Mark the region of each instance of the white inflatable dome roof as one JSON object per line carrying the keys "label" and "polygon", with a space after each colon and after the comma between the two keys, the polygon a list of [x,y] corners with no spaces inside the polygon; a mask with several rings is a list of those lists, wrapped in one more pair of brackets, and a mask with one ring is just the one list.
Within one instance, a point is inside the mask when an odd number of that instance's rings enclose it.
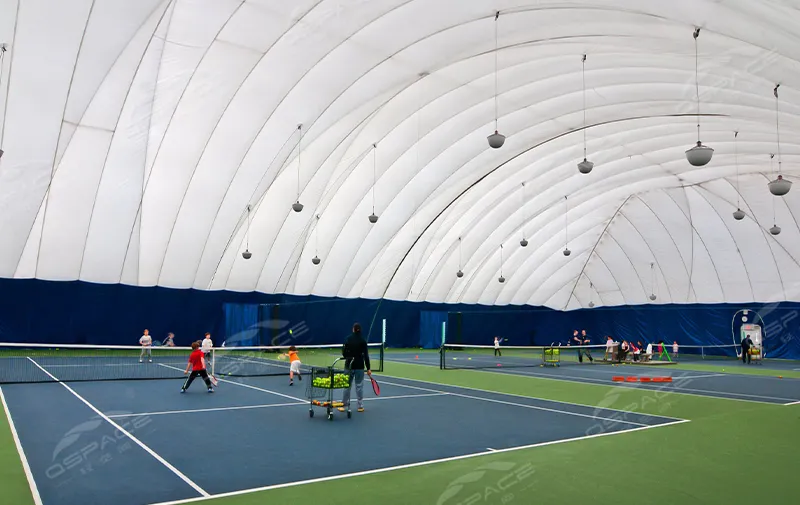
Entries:
{"label": "white inflatable dome roof", "polygon": [[[6,43],[0,78],[0,203],[0,276],[153,286],[443,302],[544,305],[560,309],[623,304],[800,300],[799,190],[774,198],[766,185],[780,173],[788,180],[800,179],[800,12],[792,2],[722,2],[707,0],[595,0],[591,1],[381,0],[26,0],[0,2],[0,43]],[[687,163],[685,151],[697,143],[699,91],[701,141],[715,150],[711,162],[698,168]],[[497,128],[507,139],[500,149],[490,149],[486,139]],[[576,166],[584,157],[584,132],[591,173],[582,175]],[[739,222],[732,215],[739,207],[747,216]],[[776,104],[779,109],[780,154],[777,139]],[[700,27],[695,60],[694,28]]]}

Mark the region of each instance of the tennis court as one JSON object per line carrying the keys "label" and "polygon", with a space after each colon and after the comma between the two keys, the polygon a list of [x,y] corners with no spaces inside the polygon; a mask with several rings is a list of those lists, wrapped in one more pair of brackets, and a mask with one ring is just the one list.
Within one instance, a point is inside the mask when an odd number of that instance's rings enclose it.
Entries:
{"label": "tennis court", "polygon": [[[180,382],[171,380],[92,381],[68,383],[14,384],[2,386],[2,394],[43,503],[47,505],[100,502],[127,505],[158,503],[263,487],[460,458],[682,423],[682,419],[530,398],[398,378],[381,377],[381,396],[366,392],[366,412],[348,419],[341,413],[331,423],[322,416],[310,417],[302,381],[290,388],[285,377],[249,377],[223,380],[215,394],[208,394],[200,383],[181,396],[178,392]],[[419,421],[420,411],[425,413],[424,425]]]}
{"label": "tennis court", "polygon": [[[503,348],[504,356],[495,357],[492,351],[484,348],[468,346],[459,350],[446,353],[447,368],[480,371],[599,385],[609,385],[647,390],[677,392],[685,394],[786,405],[800,401],[800,378],[792,378],[792,362],[769,362],[766,370],[776,370],[772,375],[757,375],[737,374],[744,365],[736,360],[712,361],[719,370],[713,371],[697,371],[683,368],[679,365],[651,365],[630,363],[613,366],[602,362],[602,353],[594,352],[595,361],[591,362],[585,357],[583,363],[578,363],[576,350],[564,350],[560,367],[543,366],[539,348],[514,353]],[[440,353],[427,352],[387,351],[386,359],[402,363],[425,365],[439,368],[441,364]],[[652,382],[653,378],[669,378],[671,382]],[[631,381],[627,378],[651,379],[647,382]],[[614,377],[626,379],[614,382]]]}

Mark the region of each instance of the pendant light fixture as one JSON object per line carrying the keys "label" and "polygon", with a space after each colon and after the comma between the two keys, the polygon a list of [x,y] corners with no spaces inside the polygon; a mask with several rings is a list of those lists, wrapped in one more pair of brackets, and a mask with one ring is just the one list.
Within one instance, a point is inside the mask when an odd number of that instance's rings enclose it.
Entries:
{"label": "pendant light fixture", "polygon": [[521,184],[522,188],[522,239],[520,242],[521,247],[526,247],[529,243],[525,236],[525,225],[526,221],[525,210],[525,191],[524,193],[525,186],[524,182]]}
{"label": "pendant light fixture", "polygon": [[461,246],[462,240],[460,236],[458,239],[459,245],[458,243],[459,253],[459,268],[456,274],[458,278],[462,278],[464,274],[461,268],[462,268],[462,253]]}
{"label": "pendant light fixture", "polygon": [[733,216],[735,220],[740,221],[745,217],[745,213],[740,209],[741,203],[741,198],[739,180],[738,150],[738,130],[735,134],[735,157],[736,173],[737,205],[737,210],[733,212]]}
{"label": "pendant light fixture", "polygon": [[693,34],[695,45],[695,54],[696,58],[695,73],[696,86],[697,108],[697,131],[698,137],[697,144],[685,152],[688,162],[694,166],[703,166],[710,162],[714,151],[713,149],[702,144],[700,138],[700,106],[699,89],[698,66],[698,56],[697,39],[700,32],[700,28],[696,28]]}
{"label": "pendant light fixture", "polygon": [[318,256],[318,233],[320,216],[317,213],[316,217],[315,236],[315,255],[311,260],[314,265],[320,265],[321,260]]}
{"label": "pendant light fixture", "polygon": [[655,301],[657,298],[655,291],[656,280],[654,268],[654,263],[652,262],[650,263],[651,271],[651,295],[650,293],[649,298],[651,301]]}
{"label": "pendant light fixture", "polygon": [[501,284],[505,282],[505,279],[503,275],[503,246],[501,243],[500,248],[500,276],[498,279],[499,283],[501,283]]}
{"label": "pendant light fixture", "polygon": [[582,58],[582,71],[583,93],[583,134],[584,154],[584,158],[582,162],[578,163],[579,172],[583,174],[589,174],[592,170],[595,164],[587,159],[586,134],[586,129],[587,125],[586,120],[586,98],[585,75],[585,68],[586,54],[584,54]]}
{"label": "pendant light fixture", "polygon": [[571,252],[568,247],[568,200],[566,195],[565,198],[565,248],[563,252],[563,256],[570,256]]}
{"label": "pendant light fixture", "polygon": [[792,183],[790,181],[783,179],[782,173],[782,160],[780,144],[779,121],[778,98],[778,89],[781,84],[776,84],[773,92],[775,97],[776,111],[776,129],[778,156],[778,175],[776,179],[768,183],[768,186],[771,193],[776,196],[784,196],[790,191]]}
{"label": "pendant light fixture", "polygon": [[373,174],[372,197],[372,213],[368,218],[370,223],[374,224],[378,222],[378,217],[375,212],[375,198],[376,174],[376,156],[377,144],[373,144]]}
{"label": "pendant light fixture", "polygon": [[498,89],[497,83],[498,63],[498,21],[500,12],[496,11],[494,27],[495,27],[495,49],[494,53],[495,61],[494,77],[495,81],[494,99],[495,117],[495,132],[487,137],[488,142],[491,148],[497,149],[503,146],[506,138],[506,137],[498,132],[498,101],[497,97]]}
{"label": "pendant light fixture", "polygon": [[[776,215],[775,200],[773,197],[772,201],[773,219],[773,226],[769,230],[772,235],[777,235],[781,233],[781,229],[776,223]],[[770,157],[770,172],[773,173],[773,161],[775,154],[771,152]]]}
{"label": "pendant light fixture", "polygon": [[593,283],[590,282],[590,300],[587,307],[592,308],[596,305],[595,304],[593,301],[593,296],[594,292],[593,287]]}
{"label": "pendant light fixture", "polygon": [[247,208],[247,218],[246,241],[246,250],[242,253],[242,257],[246,260],[248,260],[252,257],[252,253],[249,250],[249,241],[250,223],[250,219],[251,207],[248,203]]}
{"label": "pendant light fixture", "polygon": [[300,124],[296,127],[299,133],[298,142],[298,157],[297,180],[297,198],[296,202],[292,205],[292,209],[296,212],[301,212],[304,207],[299,201],[301,189],[300,187],[301,151],[302,129],[302,124]]}

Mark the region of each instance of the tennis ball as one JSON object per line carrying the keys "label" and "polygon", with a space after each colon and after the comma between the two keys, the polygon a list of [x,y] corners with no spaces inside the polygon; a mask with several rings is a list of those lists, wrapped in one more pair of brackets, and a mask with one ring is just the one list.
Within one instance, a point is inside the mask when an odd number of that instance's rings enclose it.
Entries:
{"label": "tennis ball", "polygon": [[782,379],[782,376],[778,376],[779,379]]}

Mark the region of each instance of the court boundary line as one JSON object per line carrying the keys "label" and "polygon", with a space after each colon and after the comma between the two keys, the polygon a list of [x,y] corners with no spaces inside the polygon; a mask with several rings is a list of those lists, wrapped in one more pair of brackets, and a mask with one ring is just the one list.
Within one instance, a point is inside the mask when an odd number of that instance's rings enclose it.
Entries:
{"label": "court boundary line", "polygon": [[11,415],[10,409],[6,401],[2,388],[0,386],[0,399],[8,421],[10,430],[26,476],[30,489],[33,500],[35,505],[42,505],[43,503],[36,483],[26,455]]}
{"label": "court boundary line", "polygon": [[66,389],[99,416],[130,439],[187,484],[204,497],[212,496],[179,470],[137,438],[102,412],[91,403],[75,391],[68,385],[60,380],[36,362],[35,360],[28,356],[27,359],[55,381]]}
{"label": "court boundary line", "polygon": [[[384,360],[396,363],[405,364],[418,365],[439,368],[439,359],[432,361],[385,357]],[[775,379],[775,377],[770,375],[750,374],[735,371],[733,372],[720,372],[719,375],[729,377],[740,377],[764,379]],[[656,366],[641,365],[629,363],[622,363],[627,369],[644,370],[659,370],[660,368]],[[682,368],[666,368],[669,370],[676,370],[684,372],[702,372],[715,373],[711,371]],[[770,370],[776,373],[784,371],[800,371],[800,368],[791,369],[771,368],[763,368],[763,370]],[[489,369],[476,368],[475,370],[484,371]],[[684,364],[690,366],[694,363],[689,362]],[[795,380],[800,380],[800,378],[788,378]],[[524,368],[526,367],[510,367],[508,368]],[[590,367],[595,365],[589,365]]]}
{"label": "court boundary line", "polygon": [[[633,390],[662,391],[671,394],[679,394],[707,398],[755,403],[767,405],[780,405],[780,403],[740,398],[733,398],[703,394],[690,393],[682,391],[670,390],[648,386],[637,383],[637,387],[627,386],[623,386],[618,383],[613,384],[600,384],[601,379],[587,378],[556,378],[552,376],[544,376],[544,374],[536,374],[519,370],[510,370],[502,372],[498,372],[484,369],[461,369],[473,372],[484,373],[508,376],[513,375],[528,377],[536,379],[575,383],[592,386],[619,388]],[[436,382],[392,376],[392,377],[434,384],[441,384]],[[473,388],[462,386],[452,386],[475,390],[486,391],[477,388]],[[738,393],[728,393],[709,391],[708,392],[712,393],[733,395]],[[570,404],[570,402],[565,402],[558,400],[546,400]],[[790,399],[773,398],[784,401]],[[534,398],[520,395],[514,395],[529,398]],[[591,405],[575,404],[580,405],[592,407]],[[765,395],[760,398],[768,398]],[[706,390],[694,390],[697,391],[708,391]]]}
{"label": "court boundary line", "polygon": [[[622,386],[619,382],[610,387],[622,387],[626,389],[637,389],[655,391],[664,391],[670,393],[692,395],[707,398],[715,398],[729,400],[759,403],[773,405],[778,404],[778,402],[773,402],[743,398],[736,398],[714,395],[743,396],[757,398],[770,399],[780,401],[793,401],[793,399],[768,396],[764,395],[753,395],[742,393],[736,393],[698,389],[671,390],[649,384],[637,383],[633,386]],[[564,379],[558,379],[547,377],[542,377],[541,374],[519,370],[520,371],[498,372],[489,372],[487,373],[504,374],[502,373],[538,378],[542,378],[546,380],[560,380],[585,384],[603,386],[604,379],[586,378],[582,378],[575,376],[562,376],[570,378]],[[683,391],[693,391],[696,393],[688,393]],[[714,394],[696,394],[705,392]],[[484,370],[477,370],[483,372],[488,372]]]}
{"label": "court boundary line", "polygon": [[181,505],[248,494],[304,485],[363,476],[372,475],[394,471],[474,458],[484,456],[517,451],[597,438],[611,436],[686,423],[691,422],[690,420],[678,420],[669,423],[639,427],[622,430],[580,436],[494,450],[489,450],[444,458],[423,461],[401,465],[373,469],[350,473],[278,484],[234,491],[212,495],[208,497],[201,497],[154,503],[150,505]]}
{"label": "court boundary line", "polygon": [[792,402],[783,404],[784,406],[795,405],[800,404],[800,401],[796,401]]}
{"label": "court boundary line", "polygon": [[[462,394],[460,393],[448,393],[452,396],[501,404],[517,407],[520,407],[550,412],[594,419],[596,420],[609,421],[620,424],[627,424],[639,426],[650,426],[649,424],[639,423],[639,422],[619,420],[607,417],[599,416],[549,408],[510,402],[502,400]],[[396,386],[434,392],[444,392],[428,388],[424,388],[417,386],[406,385],[385,381],[382,383]],[[648,416],[643,414],[637,413],[636,415]],[[653,417],[661,417],[659,416],[650,416]]]}
{"label": "court boundary line", "polygon": [[[205,409],[192,409],[169,411],[148,412],[128,414],[112,415],[108,417],[114,419],[146,416],[197,413],[201,413],[221,411],[244,410],[248,410],[265,408],[297,406],[304,405],[308,406],[311,402],[307,400],[302,402],[293,402],[270,404],[263,404],[240,406],[218,407],[213,407]],[[451,394],[449,393],[433,393],[427,394],[400,395],[368,398],[362,399],[365,401],[390,400],[425,397],[444,396]]]}
{"label": "court boundary line", "polygon": [[[644,414],[640,412],[631,411],[619,409],[600,407],[596,405],[590,405],[560,400],[553,400],[545,398],[537,397],[505,392],[501,392],[477,388],[466,386],[454,385],[418,379],[413,379],[405,377],[392,376],[381,374],[382,377],[387,377],[395,379],[406,380],[428,384],[451,387],[468,390],[476,391],[520,398],[539,400],[543,401],[590,408],[599,408],[603,410],[622,413],[641,415],[649,415],[652,417],[660,417],[664,419],[687,421],[686,419],[670,416]],[[503,375],[508,375],[498,372],[487,372]],[[592,386],[597,384],[588,384]],[[774,406],[774,403],[769,404]]]}

